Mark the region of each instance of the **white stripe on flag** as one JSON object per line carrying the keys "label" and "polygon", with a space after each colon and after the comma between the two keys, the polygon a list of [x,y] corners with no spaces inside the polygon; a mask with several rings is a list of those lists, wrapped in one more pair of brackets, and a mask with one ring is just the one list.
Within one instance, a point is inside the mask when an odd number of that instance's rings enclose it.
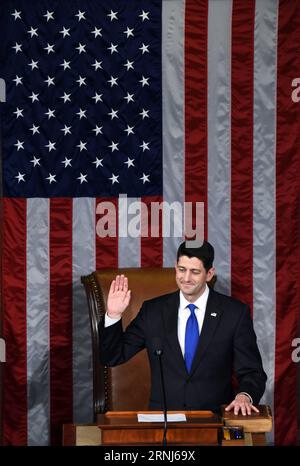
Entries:
{"label": "white stripe on flag", "polygon": [[254,324],[263,361],[264,368],[268,375],[267,387],[262,402],[273,406],[274,394],[276,308],[276,226],[275,217],[276,201],[275,197],[276,163],[276,100],[277,36],[278,4],[277,0],[266,0],[262,2],[256,2],[254,49],[254,173],[253,214],[254,218],[253,235],[253,294],[254,298],[253,309]]}
{"label": "white stripe on flag", "polygon": [[119,268],[131,267],[133,268],[141,266],[141,213],[139,209],[141,208],[141,198],[130,198],[119,196],[118,211],[119,216],[118,223],[119,227],[118,246],[118,264]]}
{"label": "white stripe on flag", "polygon": [[231,39],[232,1],[215,0],[209,2],[208,23],[208,239],[213,245],[215,249],[215,263],[217,267],[216,271],[218,278],[216,285],[216,290],[226,294],[230,294],[231,288],[231,195],[231,72]]}
{"label": "white stripe on flag", "polygon": [[72,261],[73,289],[73,415],[75,423],[88,423],[93,421],[93,399],[92,382],[93,381],[92,368],[91,333],[87,302],[84,288],[80,281],[81,275],[85,275],[90,273],[95,270],[95,199],[91,198],[77,198],[73,200],[73,245],[72,249],[73,253]]}
{"label": "white stripe on flag", "polygon": [[[182,208],[184,204],[185,192],[184,175],[185,171],[184,156],[184,32],[185,2],[182,0],[162,1],[162,64],[163,126],[162,130],[163,140],[163,201],[168,203],[179,202]],[[168,267],[173,266],[178,246],[180,242],[181,238],[171,237],[163,237],[163,266]],[[173,230],[173,226],[171,222],[171,233]]]}
{"label": "white stripe on flag", "polygon": [[28,432],[28,446],[45,446],[49,444],[49,426],[50,422],[49,405],[50,395],[49,362],[49,199],[42,199],[32,198],[27,200],[27,291],[26,295],[27,305],[27,374],[28,408],[27,418]]}

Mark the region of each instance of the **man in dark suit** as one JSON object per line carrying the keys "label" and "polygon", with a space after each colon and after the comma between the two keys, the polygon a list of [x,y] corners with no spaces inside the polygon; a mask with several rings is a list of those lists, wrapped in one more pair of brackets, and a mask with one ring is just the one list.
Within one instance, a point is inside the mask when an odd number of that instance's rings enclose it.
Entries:
{"label": "man in dark suit", "polygon": [[[217,411],[222,404],[228,405],[226,409],[245,415],[258,411],[254,404],[258,403],[265,390],[266,377],[257,345],[249,308],[246,304],[210,289],[207,284],[213,277],[215,272],[213,265],[214,248],[206,240],[199,248],[188,248],[184,242],[179,247],[177,254],[176,279],[179,291],[155,298],[144,302],[137,316],[123,333],[121,318],[130,301],[130,294],[127,277],[118,275],[111,285],[107,302],[107,313],[99,327],[100,337],[100,353],[103,364],[114,366],[125,362],[143,348],[147,348],[151,370],[151,394],[149,408],[155,410],[163,409],[162,393],[158,358],[154,353],[156,343],[163,346],[162,363],[163,363],[167,405],[168,410],[199,410],[206,409]],[[234,391],[233,382],[233,371],[238,383],[238,389]]]}

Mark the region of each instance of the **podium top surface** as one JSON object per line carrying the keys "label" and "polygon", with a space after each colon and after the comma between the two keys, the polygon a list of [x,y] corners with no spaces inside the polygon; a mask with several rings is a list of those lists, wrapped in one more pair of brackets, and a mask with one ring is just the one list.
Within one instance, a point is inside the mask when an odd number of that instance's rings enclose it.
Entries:
{"label": "podium top surface", "polygon": [[[138,422],[138,414],[163,414],[163,411],[146,411],[141,410],[137,411],[109,411],[103,414],[99,414],[97,417],[97,425],[107,428],[113,428],[117,426],[121,427],[132,426],[143,428],[145,427],[145,422]],[[220,417],[211,411],[168,411],[168,414],[186,414],[186,421],[175,421],[168,422],[169,426],[178,427],[183,427],[187,424],[191,424],[195,427],[210,427],[210,428],[223,426],[223,423]],[[148,428],[154,427],[161,426],[164,422],[148,422]]]}

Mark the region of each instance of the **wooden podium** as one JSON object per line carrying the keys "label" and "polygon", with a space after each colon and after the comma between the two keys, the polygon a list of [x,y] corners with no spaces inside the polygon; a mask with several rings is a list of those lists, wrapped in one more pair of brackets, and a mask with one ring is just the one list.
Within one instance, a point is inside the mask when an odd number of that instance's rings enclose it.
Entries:
{"label": "wooden podium", "polygon": [[[127,445],[133,446],[150,445],[161,445],[163,436],[163,422],[138,422],[137,415],[140,411],[133,411],[125,412],[111,411],[102,415],[98,415],[97,424],[89,425],[77,425],[67,424],[63,426],[63,445],[112,445],[116,446]],[[186,422],[168,422],[167,445],[218,445],[218,433],[223,424],[219,417],[209,411],[179,411],[186,415]],[[145,411],[142,413],[151,414],[162,414],[162,412],[155,411]],[[172,411],[168,411],[169,414],[177,412]]]}
{"label": "wooden podium", "polygon": [[[265,445],[265,432],[272,431],[272,419],[269,407],[261,405],[259,414],[254,414],[250,416],[235,415],[231,413],[226,413],[222,408],[222,418],[210,411],[177,411],[186,415],[186,422],[168,422],[167,442],[168,446],[189,446],[220,445],[224,446],[247,445]],[[77,424],[64,424],[63,429],[63,445],[68,446],[78,445],[109,446],[137,446],[162,445],[163,431],[163,422],[138,422],[137,414],[142,411],[112,411],[98,416],[96,424],[83,425]],[[222,432],[224,427],[231,427],[239,426],[243,428],[244,434],[244,440],[222,440]],[[143,411],[148,414],[163,414],[157,411]],[[169,414],[177,412],[168,411]]]}

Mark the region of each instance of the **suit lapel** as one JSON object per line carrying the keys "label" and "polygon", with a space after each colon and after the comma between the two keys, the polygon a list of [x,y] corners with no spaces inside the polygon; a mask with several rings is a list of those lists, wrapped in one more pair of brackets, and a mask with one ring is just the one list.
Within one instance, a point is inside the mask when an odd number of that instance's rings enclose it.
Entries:
{"label": "suit lapel", "polygon": [[179,344],[178,335],[178,321],[179,299],[179,291],[170,295],[167,301],[165,302],[163,310],[163,316],[165,328],[166,335],[166,339],[170,347],[175,360],[177,361],[179,368],[186,372],[185,364],[181,349]]}
{"label": "suit lapel", "polygon": [[212,339],[215,331],[220,321],[223,311],[218,305],[217,300],[217,296],[213,290],[210,290],[207,302],[206,310],[202,328],[197,349],[194,357],[190,375],[192,375],[195,370],[199,364],[204,355],[206,350]]}

